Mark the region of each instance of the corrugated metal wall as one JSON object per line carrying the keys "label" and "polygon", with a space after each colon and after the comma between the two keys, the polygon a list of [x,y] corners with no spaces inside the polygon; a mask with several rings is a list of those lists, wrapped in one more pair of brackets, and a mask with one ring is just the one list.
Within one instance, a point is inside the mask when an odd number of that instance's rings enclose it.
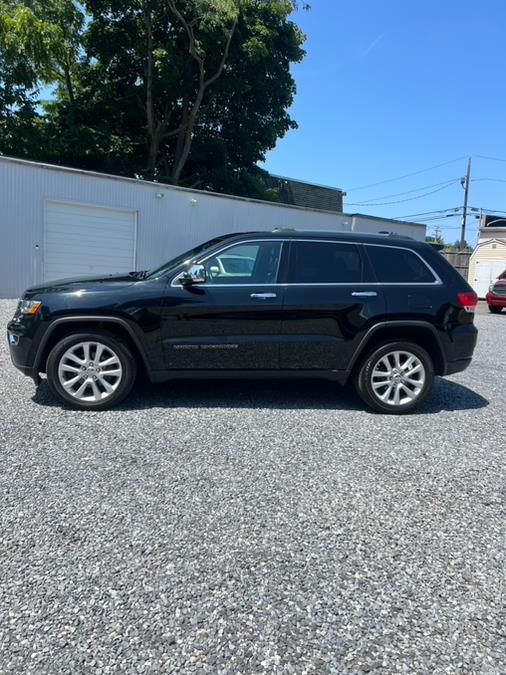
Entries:
{"label": "corrugated metal wall", "polygon": [[[270,230],[276,227],[336,231],[353,229],[352,218],[348,215],[299,208],[176,188],[168,186],[112,177],[0,157],[0,297],[17,297],[26,288],[43,280],[43,245],[45,204],[47,200],[122,209],[132,209],[138,213],[136,255],[138,269],[152,268],[199,243],[218,235],[236,231]],[[365,227],[363,231],[379,231],[387,228],[379,219]],[[414,227],[407,234],[418,237],[425,229]]]}
{"label": "corrugated metal wall", "polygon": [[44,204],[48,200],[134,210],[138,212],[137,267],[141,269],[154,267],[198,243],[227,232],[271,229],[279,227],[331,230],[341,230],[346,216],[216,195],[135,181],[124,180],[76,171],[64,170],[0,158],[0,297],[16,297],[27,287],[42,281],[43,263]]}
{"label": "corrugated metal wall", "polygon": [[384,232],[394,232],[397,234],[410,237],[419,241],[424,241],[426,229],[425,225],[418,225],[407,223],[401,221],[397,222],[389,220],[361,214],[355,214],[351,216],[352,224],[352,231],[357,232],[373,233]]}

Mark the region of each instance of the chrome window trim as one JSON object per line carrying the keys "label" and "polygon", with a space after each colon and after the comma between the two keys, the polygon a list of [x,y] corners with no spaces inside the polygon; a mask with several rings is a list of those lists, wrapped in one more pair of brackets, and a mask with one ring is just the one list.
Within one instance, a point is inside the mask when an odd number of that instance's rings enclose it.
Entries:
{"label": "chrome window trim", "polygon": [[[304,242],[308,241],[318,243],[343,244],[357,246],[375,246],[389,249],[393,248],[407,251],[416,255],[429,270],[435,278],[434,282],[356,282],[302,283],[298,282],[292,283],[248,284],[198,284],[198,288],[241,288],[264,287],[323,286],[352,286],[378,286],[431,287],[444,285],[440,277],[418,252],[408,247],[396,245],[387,245],[380,243],[358,242],[308,238],[291,238],[287,239],[279,238],[252,239],[235,241],[212,253],[196,260],[195,264],[201,264],[210,258],[220,254],[235,245],[269,242],[281,242],[281,252],[278,264],[278,274],[284,244],[292,242]],[[181,284],[176,283],[183,272],[179,272],[171,282],[171,287],[182,288]]]}
{"label": "chrome window trim", "polygon": [[370,246],[386,248],[393,248],[407,251],[414,254],[421,260],[423,264],[431,273],[434,276],[435,282],[413,282],[408,284],[405,282],[384,282],[384,285],[403,285],[428,286],[443,285],[442,280],[436,272],[418,252],[410,248],[396,245],[390,246],[385,246],[384,244],[370,243],[362,243],[364,247]]}
{"label": "chrome window trim", "polygon": [[[282,238],[263,238],[261,239],[254,239],[234,241],[223,247],[199,259],[195,259],[195,264],[202,264],[209,259],[219,255],[233,246],[269,242],[277,242],[281,243],[277,273],[278,275],[283,252],[283,246],[287,240]],[[281,285],[279,284],[208,284],[204,283],[198,285],[199,288],[208,287],[212,287],[216,288],[223,287],[246,287],[266,286]],[[181,287],[181,284],[176,283],[182,274],[184,272],[179,272],[174,278],[171,283],[171,287]]]}

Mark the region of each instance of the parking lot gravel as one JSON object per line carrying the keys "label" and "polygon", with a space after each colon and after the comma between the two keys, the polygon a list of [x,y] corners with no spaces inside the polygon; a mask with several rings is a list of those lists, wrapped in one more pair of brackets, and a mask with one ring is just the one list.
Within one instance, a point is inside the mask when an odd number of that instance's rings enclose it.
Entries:
{"label": "parking lot gravel", "polygon": [[[325,382],[178,382],[141,386],[117,409],[105,412],[81,412],[63,408],[51,395],[44,381],[38,389],[11,366],[5,337],[0,347],[0,673],[325,673],[506,674],[505,556],[506,538],[506,315],[478,315],[479,342],[473,365],[465,372],[436,382],[433,393],[417,414],[401,417],[377,415],[365,409],[352,393]],[[4,326],[14,311],[14,301],[0,301],[0,323]]]}

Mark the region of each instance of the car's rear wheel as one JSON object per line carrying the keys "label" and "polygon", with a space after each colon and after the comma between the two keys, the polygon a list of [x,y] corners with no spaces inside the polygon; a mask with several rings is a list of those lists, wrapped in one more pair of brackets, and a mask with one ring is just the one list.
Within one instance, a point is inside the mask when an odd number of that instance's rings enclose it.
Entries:
{"label": "car's rear wheel", "polygon": [[430,356],[425,349],[412,342],[406,341],[398,341],[380,344],[370,351],[355,373],[355,385],[359,394],[366,404],[377,411],[389,414],[401,414],[409,412],[421,404],[431,389],[434,378],[434,367]]}
{"label": "car's rear wheel", "polygon": [[49,387],[56,396],[66,403],[78,408],[100,410],[114,406],[126,397],[134,384],[136,373],[136,362],[128,346],[113,336],[105,332],[94,332],[74,334],[66,337],[56,344],[51,351],[47,363],[47,375]]}
{"label": "car's rear wheel", "polygon": [[492,313],[499,313],[502,311],[502,307],[500,306],[488,305],[489,311]]}

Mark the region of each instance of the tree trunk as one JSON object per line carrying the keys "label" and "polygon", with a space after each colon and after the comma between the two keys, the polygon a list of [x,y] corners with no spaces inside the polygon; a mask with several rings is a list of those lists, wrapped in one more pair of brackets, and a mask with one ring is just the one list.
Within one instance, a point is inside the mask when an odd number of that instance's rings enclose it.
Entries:
{"label": "tree trunk", "polygon": [[144,1],[143,6],[144,23],[146,30],[147,47],[146,64],[146,115],[148,138],[148,174],[151,179],[155,178],[159,147],[159,136],[155,118],[153,95],[154,65],[153,60],[153,41],[152,24],[150,11]]}
{"label": "tree trunk", "polygon": [[179,170],[178,176],[176,173],[176,167],[180,166],[182,156],[185,144],[187,126],[189,119],[189,108],[190,106],[188,97],[185,96],[182,107],[181,128],[177,136],[174,160],[173,161],[171,173],[171,182],[176,185],[179,185],[182,167]]}
{"label": "tree trunk", "polygon": [[177,8],[173,0],[169,0],[169,7],[184,27],[189,41],[189,54],[198,67],[198,89],[192,106],[188,104],[187,117],[179,131],[177,144],[171,176],[172,184],[179,185],[182,172],[189,156],[192,142],[193,133],[198,116],[206,91],[221,75],[229,54],[230,45],[238,23],[239,15],[235,17],[228,34],[220,63],[214,74],[206,79],[205,63],[198,51],[193,25],[185,20],[184,16]]}
{"label": "tree trunk", "polygon": [[64,66],[64,73],[65,83],[69,100],[69,101],[74,107],[75,99],[73,87],[70,70],[66,63]]}
{"label": "tree trunk", "polygon": [[186,111],[187,118],[185,125],[179,134],[172,172],[171,180],[174,185],[179,185],[181,179],[181,175],[189,155],[191,147],[193,133],[198,113],[204,97],[205,89],[202,83],[199,87],[195,101],[190,111]]}

